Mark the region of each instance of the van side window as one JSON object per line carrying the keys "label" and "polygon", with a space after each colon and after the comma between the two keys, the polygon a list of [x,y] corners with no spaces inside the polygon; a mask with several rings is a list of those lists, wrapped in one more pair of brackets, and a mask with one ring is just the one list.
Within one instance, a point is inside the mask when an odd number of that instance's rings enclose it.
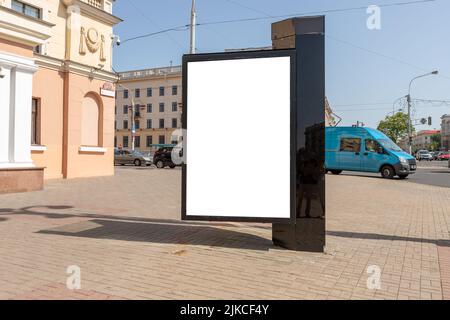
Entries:
{"label": "van side window", "polygon": [[379,147],[378,143],[374,140],[370,139],[366,139],[365,142],[365,148],[367,152],[377,152]]}
{"label": "van side window", "polygon": [[342,138],[340,144],[340,151],[347,152],[360,152],[361,146],[361,139],[357,138]]}
{"label": "van side window", "polygon": [[365,148],[367,152],[382,153],[383,153],[383,149],[380,144],[376,141],[372,139],[366,139],[365,142]]}

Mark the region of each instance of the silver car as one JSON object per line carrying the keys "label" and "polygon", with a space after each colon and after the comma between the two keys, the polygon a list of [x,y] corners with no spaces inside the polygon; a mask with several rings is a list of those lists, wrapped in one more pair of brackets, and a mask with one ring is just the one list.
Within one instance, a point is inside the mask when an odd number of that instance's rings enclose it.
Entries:
{"label": "silver car", "polygon": [[135,150],[134,151],[130,150],[122,149],[115,149],[114,152],[114,164],[116,165],[120,165],[133,164],[136,166],[140,166],[144,165],[149,166],[153,163],[152,162],[151,156],[147,155]]}
{"label": "silver car", "polygon": [[416,159],[419,161],[425,160],[430,161],[434,160],[433,159],[433,157],[429,151],[425,150],[419,150],[416,155]]}

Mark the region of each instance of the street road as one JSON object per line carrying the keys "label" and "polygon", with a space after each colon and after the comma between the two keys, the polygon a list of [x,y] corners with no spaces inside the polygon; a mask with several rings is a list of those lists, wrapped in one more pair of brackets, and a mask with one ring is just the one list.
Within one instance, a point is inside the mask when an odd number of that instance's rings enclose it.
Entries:
{"label": "street road", "polygon": [[[404,182],[423,184],[442,187],[446,187],[450,188],[450,170],[447,161],[434,161],[428,162],[428,161],[418,162],[418,168],[416,173],[408,177]],[[382,179],[380,174],[359,172],[354,172],[344,171],[341,175],[356,176],[360,176],[377,178]]]}

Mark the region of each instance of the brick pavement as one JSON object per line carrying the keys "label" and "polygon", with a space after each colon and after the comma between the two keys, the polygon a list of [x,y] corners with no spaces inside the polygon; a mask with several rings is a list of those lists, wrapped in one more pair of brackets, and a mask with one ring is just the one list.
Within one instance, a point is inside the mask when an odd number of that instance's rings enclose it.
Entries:
{"label": "brick pavement", "polygon": [[[325,254],[288,251],[271,245],[271,226],[266,224],[216,223],[179,222],[180,202],[180,169],[118,168],[115,177],[109,177],[48,182],[44,191],[19,194],[0,195],[0,299],[225,299],[450,299],[450,209],[450,189],[416,184],[404,181],[352,176],[327,176],[327,245]],[[65,287],[67,277],[66,270],[71,264],[81,267],[81,290],[70,290]],[[381,290],[367,289],[367,268],[370,264],[381,267]]]}

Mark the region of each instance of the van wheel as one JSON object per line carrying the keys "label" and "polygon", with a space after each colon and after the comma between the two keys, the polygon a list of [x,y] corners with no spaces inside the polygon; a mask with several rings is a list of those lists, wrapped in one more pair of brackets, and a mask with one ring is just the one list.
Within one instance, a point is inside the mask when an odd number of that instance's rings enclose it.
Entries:
{"label": "van wheel", "polygon": [[342,173],[342,170],[330,170],[330,172],[334,175],[338,175]]}
{"label": "van wheel", "polygon": [[164,168],[164,164],[163,161],[159,160],[156,162],[156,167],[160,169]]}
{"label": "van wheel", "polygon": [[386,165],[381,168],[381,174],[383,178],[389,179],[393,179],[394,175],[395,177],[395,172],[392,166]]}
{"label": "van wheel", "polygon": [[408,174],[404,175],[398,175],[399,179],[401,179],[402,180],[407,178],[408,176]]}
{"label": "van wheel", "polygon": [[141,161],[139,159],[135,159],[134,164],[136,166],[141,166]]}

